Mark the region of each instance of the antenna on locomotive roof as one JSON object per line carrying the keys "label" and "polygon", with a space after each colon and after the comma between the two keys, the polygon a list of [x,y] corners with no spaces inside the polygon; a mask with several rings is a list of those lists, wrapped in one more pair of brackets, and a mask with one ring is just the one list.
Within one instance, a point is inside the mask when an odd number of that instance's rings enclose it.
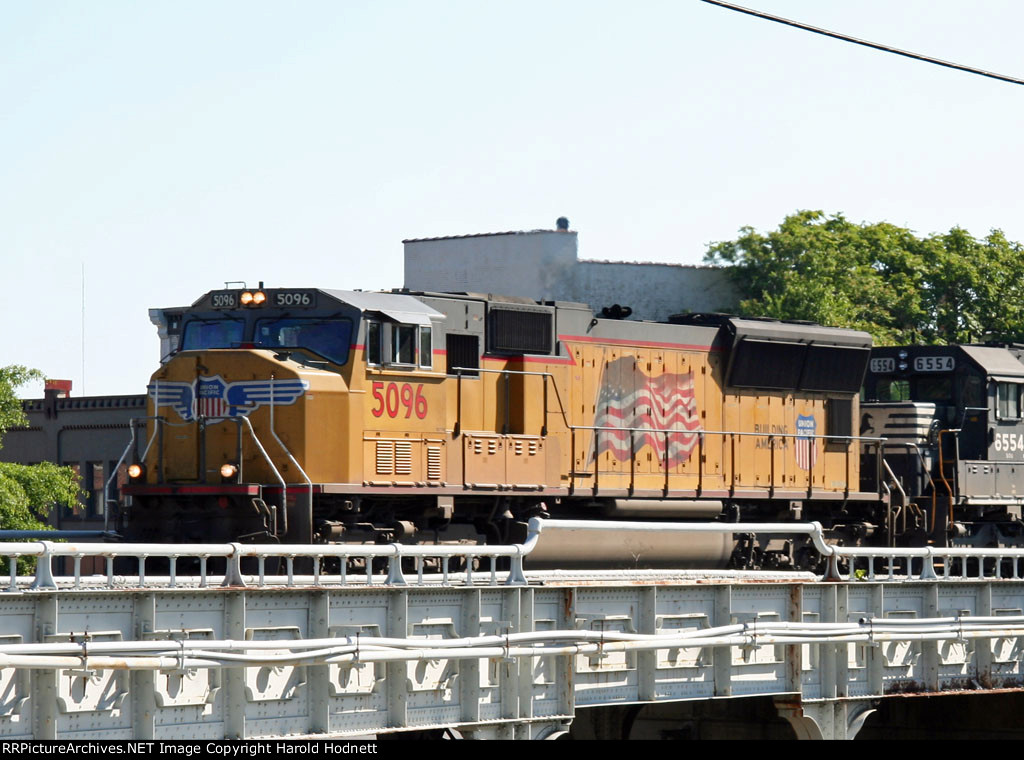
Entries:
{"label": "antenna on locomotive roof", "polygon": [[86,278],[85,261],[81,262],[81,283],[82,287],[81,304],[82,311],[81,322],[81,358],[82,366],[81,370],[82,374],[82,394],[85,395],[86,381],[86,329],[85,325],[86,313]]}

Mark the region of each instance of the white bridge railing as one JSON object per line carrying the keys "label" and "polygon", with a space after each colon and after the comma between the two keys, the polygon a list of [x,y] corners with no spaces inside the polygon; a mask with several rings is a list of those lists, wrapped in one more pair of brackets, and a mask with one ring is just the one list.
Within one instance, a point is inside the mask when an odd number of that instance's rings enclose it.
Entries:
{"label": "white bridge railing", "polygon": [[[608,521],[531,520],[524,543],[501,546],[480,545],[326,544],[311,545],[74,543],[35,541],[0,543],[0,557],[7,556],[10,571],[8,591],[66,588],[261,586],[440,585],[527,585],[524,562],[543,537],[544,527],[585,531],[609,531],[623,535],[648,532],[657,533],[805,536],[828,564],[821,581],[886,580],[1024,579],[1024,548],[921,547],[917,548],[843,547],[828,543],[820,523],[648,523]],[[35,577],[18,577],[18,559],[35,558]],[[68,557],[71,567],[65,574],[54,573],[54,561]],[[349,563],[356,559],[362,570],[353,573]]]}

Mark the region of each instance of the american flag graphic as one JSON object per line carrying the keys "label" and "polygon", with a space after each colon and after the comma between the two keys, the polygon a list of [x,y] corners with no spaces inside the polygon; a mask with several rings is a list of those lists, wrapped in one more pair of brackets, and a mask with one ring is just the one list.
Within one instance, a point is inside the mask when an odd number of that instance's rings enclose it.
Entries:
{"label": "american flag graphic", "polygon": [[[668,451],[666,456],[666,434],[662,432],[633,433],[633,450],[638,453],[645,445],[653,448],[662,467],[674,467],[688,460],[698,439],[694,432],[701,430],[694,392],[693,372],[680,374],[666,373],[651,377],[638,368],[635,357],[624,356],[606,365],[597,404],[594,426],[600,428],[635,428],[656,431],[660,430],[685,431],[667,433]],[[630,457],[630,432],[601,430],[596,433],[597,446],[592,459],[607,451],[620,461],[628,461]]]}
{"label": "american flag graphic", "polygon": [[816,462],[817,454],[817,441],[813,437],[816,432],[816,421],[813,415],[798,415],[796,421],[796,428],[797,436],[795,442],[795,453],[797,466],[801,469],[808,470],[812,468]]}

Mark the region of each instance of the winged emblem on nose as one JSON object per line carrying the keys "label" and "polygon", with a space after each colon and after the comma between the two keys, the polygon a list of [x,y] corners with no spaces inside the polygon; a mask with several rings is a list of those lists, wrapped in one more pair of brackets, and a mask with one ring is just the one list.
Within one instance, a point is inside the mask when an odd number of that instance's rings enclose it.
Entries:
{"label": "winged emblem on nose", "polygon": [[258,407],[272,404],[276,406],[291,405],[309,389],[308,381],[297,379],[252,380],[229,383],[218,375],[213,377],[201,376],[192,382],[170,381],[155,381],[148,386],[148,394],[157,409],[170,406],[185,422],[190,422],[202,416],[208,419],[223,419],[247,416]]}

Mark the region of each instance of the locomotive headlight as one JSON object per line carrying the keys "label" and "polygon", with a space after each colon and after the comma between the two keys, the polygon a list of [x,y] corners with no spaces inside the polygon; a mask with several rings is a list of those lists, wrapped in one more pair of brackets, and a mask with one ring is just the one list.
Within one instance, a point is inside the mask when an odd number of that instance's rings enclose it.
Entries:
{"label": "locomotive headlight", "polygon": [[253,293],[252,298],[253,305],[259,306],[265,303],[266,299],[266,294],[261,290]]}
{"label": "locomotive headlight", "polygon": [[906,360],[908,357],[908,352],[905,350],[901,350],[898,352],[898,356],[900,360]]}
{"label": "locomotive headlight", "polygon": [[244,306],[251,305],[254,299],[253,293],[249,291],[243,291],[239,297],[240,303]]}
{"label": "locomotive headlight", "polygon": [[223,479],[228,480],[233,478],[237,475],[238,469],[236,465],[229,463],[224,463],[220,469],[220,473]]}
{"label": "locomotive headlight", "polygon": [[144,474],[144,467],[140,464],[135,463],[129,466],[127,470],[127,473],[130,479],[137,480],[141,478]]}
{"label": "locomotive headlight", "polygon": [[902,371],[906,371],[908,368],[908,363],[906,362],[901,362],[898,364],[898,368],[902,373]]}

